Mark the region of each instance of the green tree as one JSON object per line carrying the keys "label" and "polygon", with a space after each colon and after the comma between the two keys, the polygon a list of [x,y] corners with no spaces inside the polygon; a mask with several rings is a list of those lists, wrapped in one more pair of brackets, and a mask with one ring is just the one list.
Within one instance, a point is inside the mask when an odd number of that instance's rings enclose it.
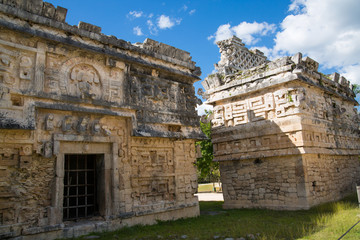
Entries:
{"label": "green tree", "polygon": [[200,122],[200,126],[202,131],[207,137],[207,139],[197,142],[200,147],[202,157],[197,159],[196,164],[198,172],[198,182],[212,182],[219,181],[220,179],[219,165],[218,162],[213,162],[213,145],[211,141],[211,128],[210,115],[213,113],[210,111],[205,111],[206,115],[201,118]]}
{"label": "green tree", "polygon": [[352,89],[355,94],[356,95],[360,93],[360,85],[358,84],[353,84],[353,85]]}

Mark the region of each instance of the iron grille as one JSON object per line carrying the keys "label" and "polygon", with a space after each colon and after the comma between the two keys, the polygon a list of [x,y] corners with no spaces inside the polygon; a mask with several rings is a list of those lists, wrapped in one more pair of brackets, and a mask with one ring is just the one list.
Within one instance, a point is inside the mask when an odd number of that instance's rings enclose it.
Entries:
{"label": "iron grille", "polygon": [[96,215],[97,211],[97,194],[96,163],[97,155],[67,154],[69,155],[65,155],[64,189],[63,214],[63,220],[73,220],[90,217]]}

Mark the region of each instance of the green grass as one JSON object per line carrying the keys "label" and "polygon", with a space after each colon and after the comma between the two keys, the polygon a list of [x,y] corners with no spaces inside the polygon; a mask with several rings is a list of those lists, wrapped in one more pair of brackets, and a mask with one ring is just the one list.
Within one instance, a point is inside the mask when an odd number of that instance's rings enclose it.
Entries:
{"label": "green grass", "polygon": [[[249,233],[259,237],[255,239],[265,240],[298,239],[307,239],[326,240],[337,239],[359,220],[360,211],[358,207],[356,194],[337,202],[324,204],[313,208],[307,211],[279,211],[251,209],[224,210],[221,208],[222,202],[200,202],[201,216],[194,218],[163,222],[150,226],[137,226],[129,228],[124,228],[118,231],[99,234],[92,234],[102,236],[98,239],[181,239],[181,235],[187,235],[187,239],[214,239],[214,236],[219,236],[219,240],[227,237],[238,238],[242,237],[246,238]],[[351,230],[342,240],[360,239],[360,222],[356,227]]]}
{"label": "green grass", "polygon": [[212,192],[214,191],[213,184],[211,183],[207,184],[199,184],[198,187],[198,192]]}

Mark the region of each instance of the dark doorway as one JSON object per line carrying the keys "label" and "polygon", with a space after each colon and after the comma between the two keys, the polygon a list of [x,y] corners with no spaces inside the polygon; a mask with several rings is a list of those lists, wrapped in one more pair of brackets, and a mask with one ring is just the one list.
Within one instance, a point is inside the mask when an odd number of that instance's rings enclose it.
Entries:
{"label": "dark doorway", "polygon": [[65,154],[64,179],[64,190],[63,213],[63,220],[74,220],[99,215],[98,198],[99,190],[98,192],[99,175],[101,163],[104,155],[88,154]]}

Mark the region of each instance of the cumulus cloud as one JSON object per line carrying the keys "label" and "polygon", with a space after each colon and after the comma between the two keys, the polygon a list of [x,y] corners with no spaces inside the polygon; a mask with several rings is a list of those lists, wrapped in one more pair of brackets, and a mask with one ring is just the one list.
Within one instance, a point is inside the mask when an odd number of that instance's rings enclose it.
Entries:
{"label": "cumulus cloud", "polygon": [[251,45],[255,43],[261,39],[254,37],[254,35],[258,35],[263,36],[267,35],[269,33],[274,33],[274,32],[276,28],[275,24],[269,24],[265,22],[261,23],[253,22],[254,23],[243,22],[238,25],[231,28],[235,33],[235,35],[243,39],[243,41],[247,44]]}
{"label": "cumulus cloud", "polygon": [[264,36],[268,34],[269,33],[274,33],[276,29],[276,28],[275,24],[269,24],[265,22],[259,23],[258,23],[254,21],[253,23],[243,22],[235,26],[231,26],[228,22],[228,24],[220,25],[217,30],[215,34],[207,38],[209,39],[213,39],[214,37],[214,42],[220,41],[229,38],[233,35],[234,35],[242,39],[244,43],[250,45],[254,44],[260,40],[259,36]]}
{"label": "cumulus cloud", "polygon": [[203,103],[201,105],[197,105],[196,109],[198,113],[198,116],[202,116],[202,115],[206,114],[205,111],[206,110],[210,111],[210,110],[212,111],[213,110],[213,106],[212,105],[208,105]]}
{"label": "cumulus cloud", "polygon": [[289,15],[281,22],[281,29],[276,35],[273,53],[279,55],[300,52],[311,57],[320,63],[326,68],[335,68],[343,72],[346,76],[351,77],[352,82],[360,83],[360,75],[354,73],[359,73],[360,59],[360,17],[359,13],[360,5],[360,1],[356,0],[345,0],[341,1],[333,0],[294,0],[289,7]]}
{"label": "cumulus cloud", "polygon": [[213,41],[215,42],[226,39],[230,38],[233,34],[231,30],[230,29],[230,24],[223,24],[225,25],[220,25],[217,30],[215,34],[208,37],[208,40],[212,39],[216,39]]}
{"label": "cumulus cloud", "polygon": [[357,64],[346,66],[343,67],[339,72],[349,80],[353,83],[360,84],[360,78],[359,80],[360,72],[360,63],[357,63]]}
{"label": "cumulus cloud", "polygon": [[142,36],[143,35],[142,30],[139,26],[137,26],[133,28],[133,33],[138,36]]}
{"label": "cumulus cloud", "polygon": [[160,29],[164,29],[173,27],[175,24],[174,22],[170,20],[170,17],[165,15],[161,15],[158,20],[158,26]]}
{"label": "cumulus cloud", "polygon": [[193,15],[196,11],[196,9],[193,9],[189,11],[189,15]]}
{"label": "cumulus cloud", "polygon": [[169,28],[169,29],[173,27],[175,24],[179,24],[181,23],[181,19],[174,19],[176,20],[170,19],[170,17],[165,15],[161,15],[158,19],[158,20],[157,24],[160,29],[165,29]]}
{"label": "cumulus cloud", "polygon": [[303,6],[306,0],[293,0],[291,4],[289,6],[289,12],[299,13],[302,12],[303,9],[301,8],[302,4]]}
{"label": "cumulus cloud", "polygon": [[141,11],[130,11],[127,16],[130,18],[139,18],[143,16],[143,12]]}

